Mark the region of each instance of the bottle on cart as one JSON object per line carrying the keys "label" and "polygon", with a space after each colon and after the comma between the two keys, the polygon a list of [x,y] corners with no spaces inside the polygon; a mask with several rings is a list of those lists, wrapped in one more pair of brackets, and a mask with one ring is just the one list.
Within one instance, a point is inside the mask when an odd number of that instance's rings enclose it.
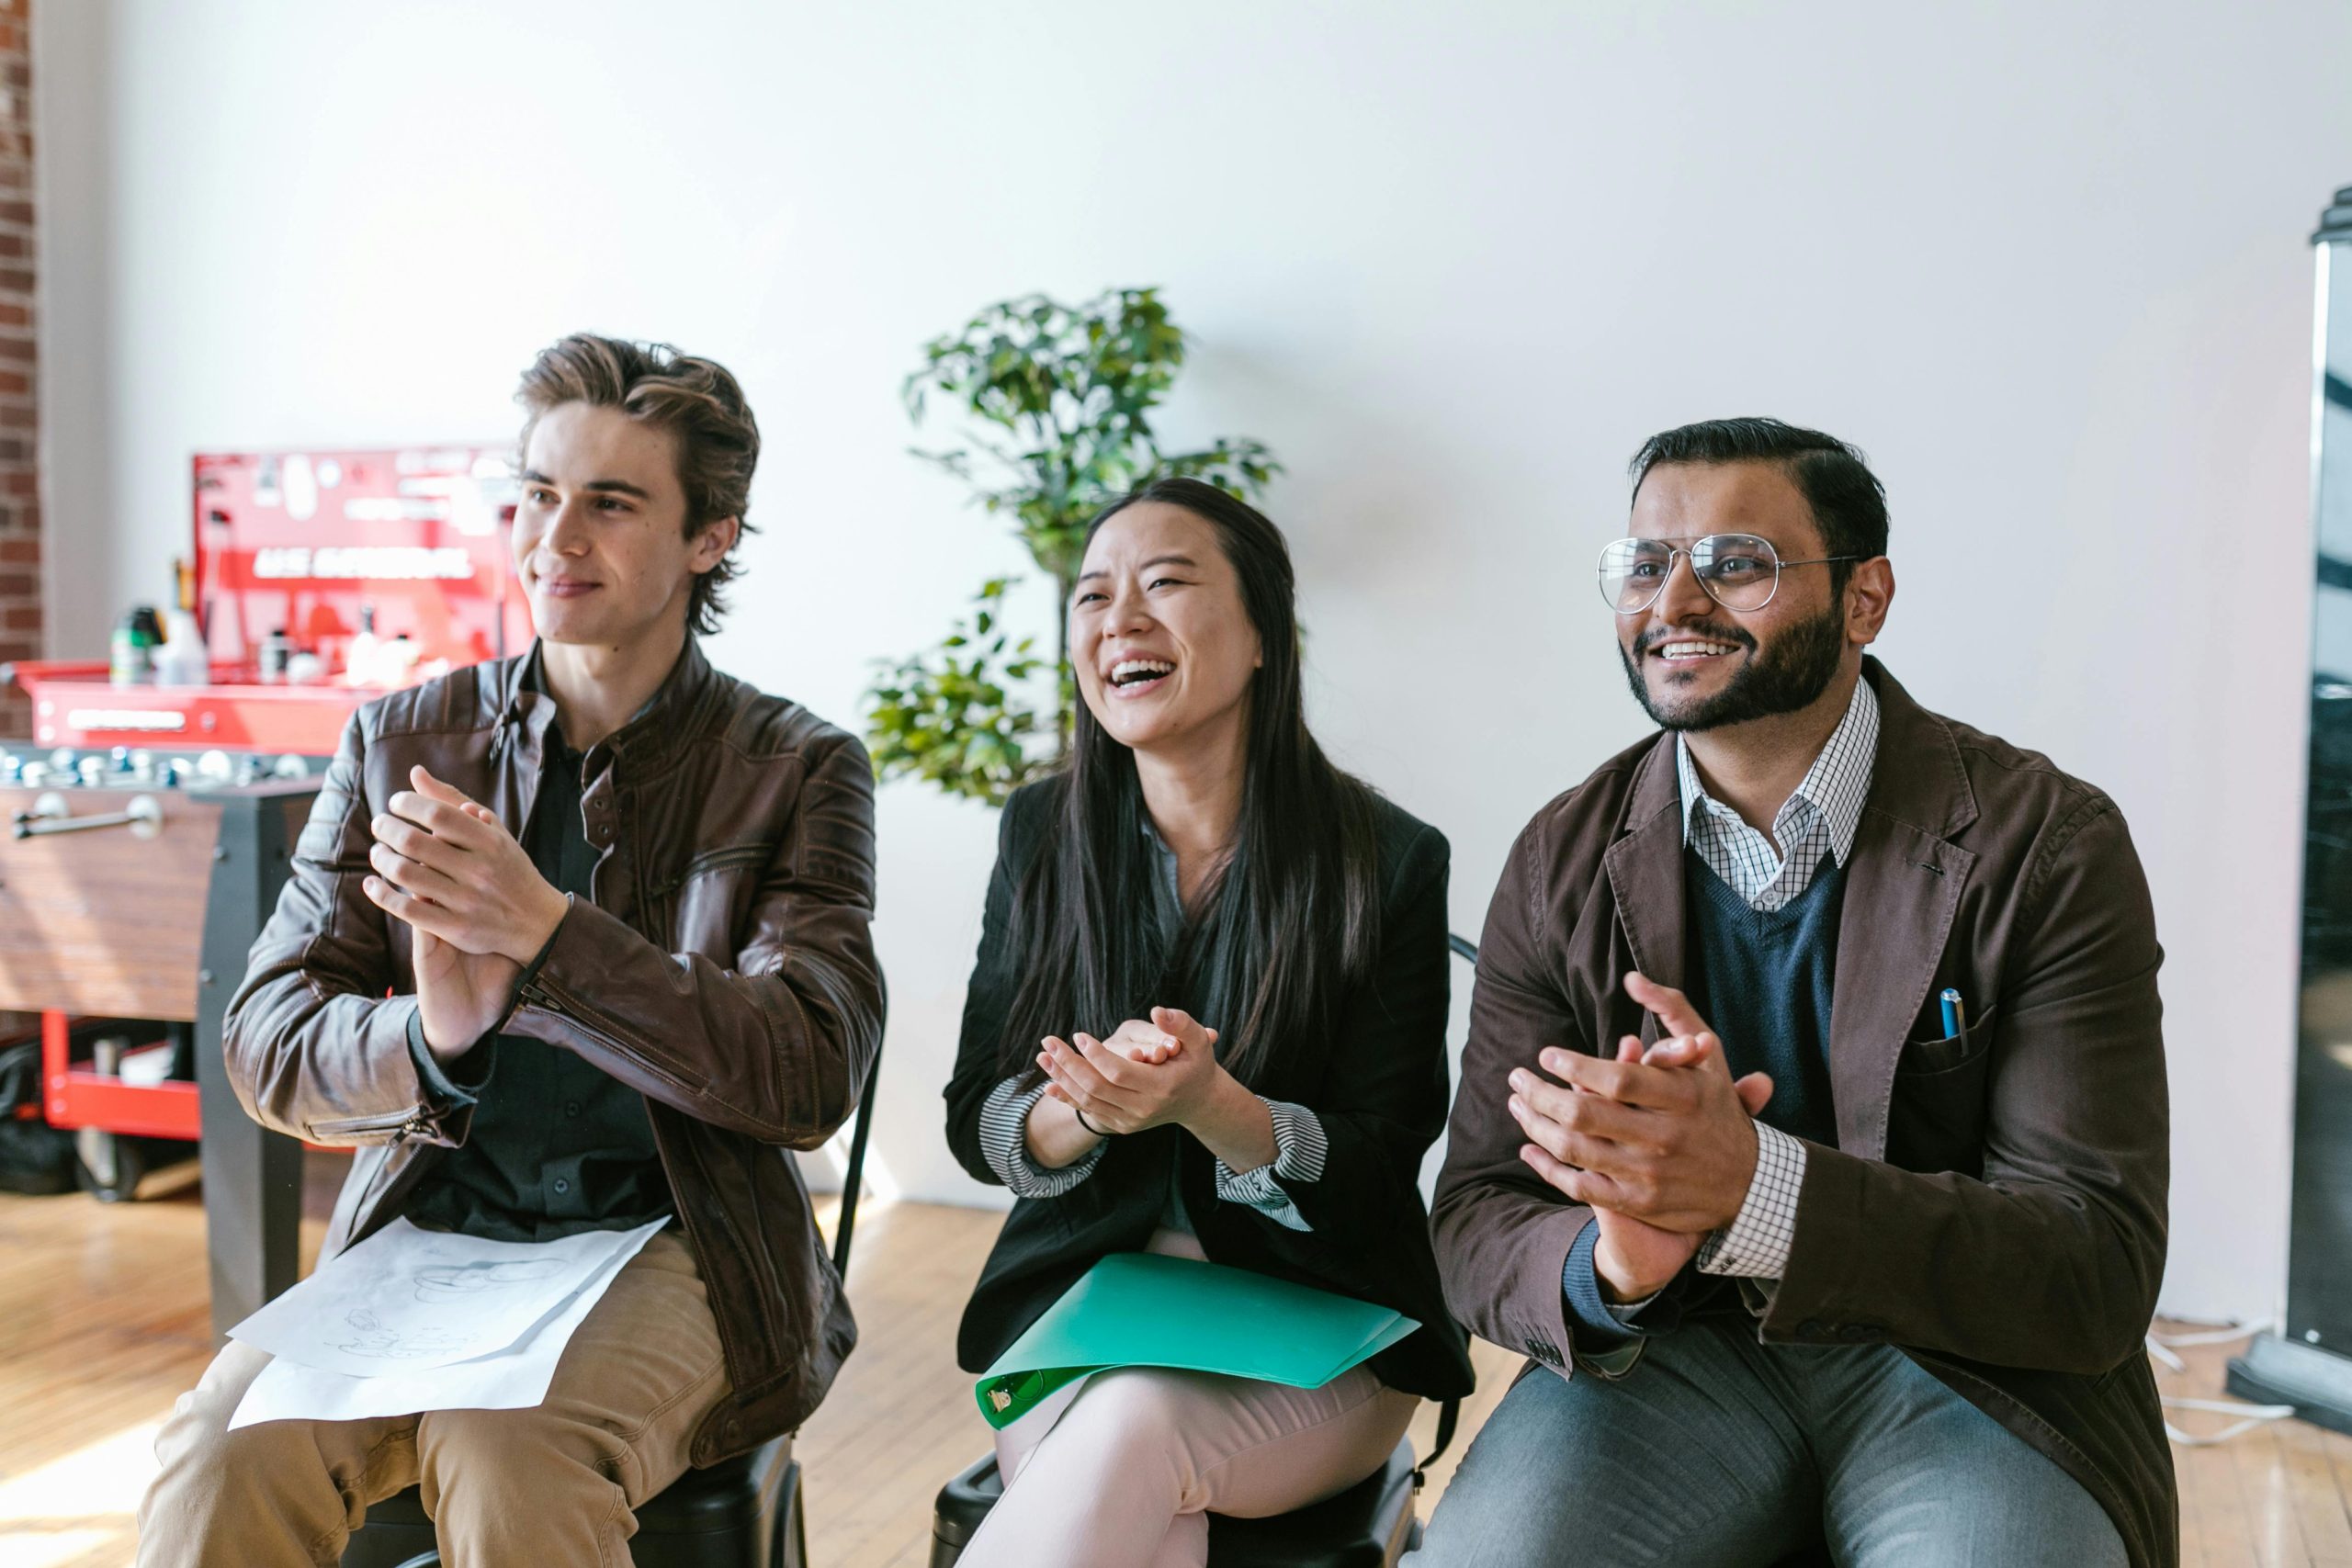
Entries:
{"label": "bottle on cart", "polygon": [[194,614],[182,608],[167,612],[164,640],[154,655],[155,678],[159,684],[174,686],[201,686],[209,683],[209,653]]}
{"label": "bottle on cart", "polygon": [[117,685],[149,683],[154,679],[156,648],[161,641],[160,627],[153,609],[141,605],[127,612],[113,632],[110,643],[110,682]]}
{"label": "bottle on cart", "polygon": [[257,649],[257,678],[261,683],[284,683],[288,678],[288,668],[296,648],[284,627],[277,627],[263,638]]}
{"label": "bottle on cart", "polygon": [[363,604],[360,610],[360,629],[349,641],[345,649],[344,679],[346,684],[356,686],[370,686],[378,683],[375,677],[380,642],[376,631],[376,611],[374,605]]}
{"label": "bottle on cart", "polygon": [[379,644],[375,661],[377,668],[377,683],[389,688],[405,686],[411,683],[421,655],[419,645],[404,631]]}

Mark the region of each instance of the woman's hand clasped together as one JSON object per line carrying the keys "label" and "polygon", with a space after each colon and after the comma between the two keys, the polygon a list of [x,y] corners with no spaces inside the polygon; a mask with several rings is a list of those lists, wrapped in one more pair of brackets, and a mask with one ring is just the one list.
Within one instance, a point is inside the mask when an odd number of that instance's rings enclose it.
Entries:
{"label": "woman's hand clasped together", "polygon": [[1177,1009],[1153,1008],[1149,1021],[1127,1020],[1107,1042],[1080,1032],[1069,1040],[1046,1037],[1036,1061],[1049,1079],[1046,1094],[1084,1114],[1086,1121],[1105,1134],[1130,1134],[1170,1123],[1184,1124],[1197,1117],[1216,1090],[1217,1078],[1231,1079],[1216,1063],[1213,1048],[1218,1034]]}
{"label": "woman's hand clasped together", "polygon": [[1148,1021],[1129,1020],[1105,1042],[1082,1032],[1046,1039],[1035,1060],[1046,1077],[1046,1094],[1029,1118],[1028,1139],[1033,1154],[1048,1166],[1063,1166],[1085,1154],[1102,1136],[1136,1133],[1169,1124],[1183,1126],[1236,1174],[1272,1163],[1279,1154],[1269,1109],[1217,1062],[1214,1048],[1218,1034],[1180,1010],[1155,1007]]}

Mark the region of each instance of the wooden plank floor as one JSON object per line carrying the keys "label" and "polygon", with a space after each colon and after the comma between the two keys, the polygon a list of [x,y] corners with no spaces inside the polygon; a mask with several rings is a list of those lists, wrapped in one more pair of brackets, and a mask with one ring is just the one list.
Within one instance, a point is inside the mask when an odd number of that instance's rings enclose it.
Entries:
{"label": "wooden plank floor", "polygon": [[[152,1179],[141,1202],[106,1206],[81,1196],[0,1199],[0,1568],[117,1568],[132,1561],[132,1510],[153,1470],[152,1438],[175,1395],[194,1382],[210,1353],[200,1213],[189,1167]],[[815,1568],[919,1568],[927,1559],[930,1501],[943,1480],[984,1450],[987,1437],[952,1359],[954,1322],[999,1223],[995,1214],[905,1202],[865,1210],[851,1278],[864,1343],[802,1438]],[[2352,1439],[2290,1421],[2212,1449],[2179,1450],[2185,1568],[2352,1568]],[[1480,1391],[1468,1406],[1455,1450],[1438,1465],[1424,1509],[1435,1500],[1470,1434],[1508,1384],[1517,1359],[1479,1344]],[[2167,1393],[2214,1393],[2229,1347],[2191,1350],[2188,1373],[2159,1376]],[[313,1155],[305,1254],[315,1248],[342,1161]],[[1415,1428],[1417,1446],[1427,1448],[1435,1417],[1426,1411]],[[2184,1423],[2212,1430],[2220,1418],[2190,1416]]]}

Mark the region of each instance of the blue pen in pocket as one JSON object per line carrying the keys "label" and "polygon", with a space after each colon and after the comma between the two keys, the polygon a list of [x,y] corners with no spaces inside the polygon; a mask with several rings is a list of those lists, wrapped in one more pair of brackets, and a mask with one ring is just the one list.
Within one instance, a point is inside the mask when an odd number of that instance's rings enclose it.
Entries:
{"label": "blue pen in pocket", "polygon": [[1946,987],[1940,994],[1942,1020],[1947,1040],[1959,1037],[1965,1028],[1965,1017],[1964,1005],[1960,991],[1954,987]]}

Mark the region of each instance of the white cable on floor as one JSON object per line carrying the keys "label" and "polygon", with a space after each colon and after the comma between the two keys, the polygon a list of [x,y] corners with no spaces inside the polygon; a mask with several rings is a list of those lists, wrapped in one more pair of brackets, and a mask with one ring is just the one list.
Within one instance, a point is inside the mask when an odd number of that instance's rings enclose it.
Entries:
{"label": "white cable on floor", "polygon": [[[2257,1404],[2233,1400],[2163,1395],[2160,1402],[2164,1408],[2236,1416],[2242,1418],[2216,1433],[2193,1436],[2165,1420],[2165,1434],[2175,1444],[2194,1449],[2222,1444],[2267,1423],[2294,1416],[2297,1408],[2290,1404]],[[2273,1319],[2262,1318],[2244,1324],[2227,1324],[2175,1334],[2158,1334],[2152,1329],[2144,1337],[2150,1356],[2173,1371],[2186,1371],[2186,1362],[2175,1352],[2176,1348],[2217,1345],[2249,1338],[2272,1327]]]}
{"label": "white cable on floor", "polygon": [[2170,1440],[2183,1447],[2199,1448],[2219,1445],[2267,1423],[2295,1416],[2296,1407],[2290,1404],[2255,1404],[2231,1400],[2213,1400],[2165,1395],[2160,1402],[2165,1408],[2192,1410],[2208,1413],[2238,1415],[2243,1418],[2218,1432],[2200,1436],[2188,1435],[2167,1420],[2164,1427]]}

